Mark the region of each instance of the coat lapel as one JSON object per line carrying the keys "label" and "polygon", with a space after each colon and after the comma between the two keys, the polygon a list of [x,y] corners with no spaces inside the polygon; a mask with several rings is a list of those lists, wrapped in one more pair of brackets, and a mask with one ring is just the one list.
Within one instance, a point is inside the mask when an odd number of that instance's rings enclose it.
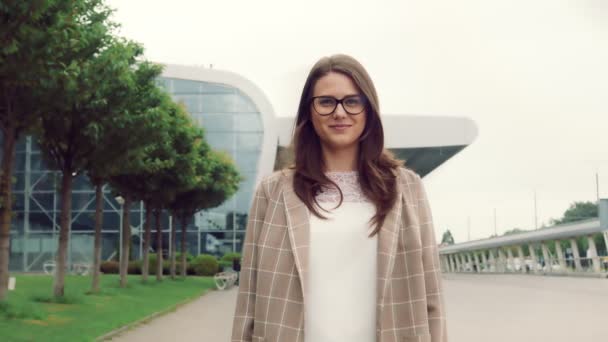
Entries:
{"label": "coat lapel", "polygon": [[290,243],[299,277],[300,283],[303,293],[304,299],[307,292],[307,283],[309,244],[310,240],[309,235],[310,230],[309,223],[309,211],[305,204],[299,199],[293,190],[291,179],[290,177],[283,188],[282,194],[284,203],[287,222],[287,226]]}

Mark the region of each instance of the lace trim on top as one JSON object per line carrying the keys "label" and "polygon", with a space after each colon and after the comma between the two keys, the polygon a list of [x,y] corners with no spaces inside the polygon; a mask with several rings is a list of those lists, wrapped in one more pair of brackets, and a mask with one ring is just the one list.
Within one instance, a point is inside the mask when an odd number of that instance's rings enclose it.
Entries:
{"label": "lace trim on top", "polygon": [[[343,202],[370,202],[368,198],[363,193],[359,183],[358,171],[333,171],[331,172],[325,172],[325,174],[328,178],[336,183],[342,191],[343,197]],[[324,188],[316,197],[318,202],[333,202],[338,203],[340,200],[340,194],[337,188],[330,184],[329,183],[328,188]]]}

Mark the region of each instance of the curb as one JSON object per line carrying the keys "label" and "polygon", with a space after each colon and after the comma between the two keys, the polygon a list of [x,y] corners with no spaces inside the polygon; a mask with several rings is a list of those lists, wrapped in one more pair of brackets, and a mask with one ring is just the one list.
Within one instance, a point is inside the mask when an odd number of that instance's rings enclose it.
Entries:
{"label": "curb", "polygon": [[129,323],[110,332],[96,338],[95,341],[101,342],[102,341],[107,341],[120,335],[123,333],[146,323],[160,317],[172,312],[185,305],[192,302],[201,297],[212,291],[216,291],[215,289],[211,288],[205,291],[201,294],[186,299],[178,303],[163,310],[158,311],[136,321]]}
{"label": "curb", "polygon": [[442,273],[447,279],[451,275],[479,275],[483,276],[486,275],[490,276],[503,275],[513,275],[530,276],[553,277],[560,277],[583,278],[597,278],[604,279],[608,278],[608,272],[597,273],[589,272],[582,272],[560,273],[556,272],[522,273],[513,272],[515,273],[503,273],[483,272],[479,273],[469,272],[460,272],[456,273]]}

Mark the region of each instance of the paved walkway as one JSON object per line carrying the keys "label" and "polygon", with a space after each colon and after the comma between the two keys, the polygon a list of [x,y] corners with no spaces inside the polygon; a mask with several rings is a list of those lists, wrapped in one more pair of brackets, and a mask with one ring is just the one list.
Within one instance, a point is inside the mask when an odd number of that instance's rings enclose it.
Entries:
{"label": "paved walkway", "polygon": [[188,342],[192,341],[201,342],[230,342],[230,337],[232,320],[236,303],[237,286],[225,291],[211,291],[194,301],[185,305],[174,311],[126,332],[112,339],[111,341],[132,342],[171,341]]}
{"label": "paved walkway", "polygon": [[[449,338],[449,342],[521,342],[536,341],[571,342],[576,340],[593,341],[608,340],[608,279],[552,277],[515,275],[459,275],[449,274],[445,278]],[[112,341],[126,342],[179,341],[229,342],[232,319],[238,289],[235,287],[227,291],[213,291],[178,310],[125,333]]]}

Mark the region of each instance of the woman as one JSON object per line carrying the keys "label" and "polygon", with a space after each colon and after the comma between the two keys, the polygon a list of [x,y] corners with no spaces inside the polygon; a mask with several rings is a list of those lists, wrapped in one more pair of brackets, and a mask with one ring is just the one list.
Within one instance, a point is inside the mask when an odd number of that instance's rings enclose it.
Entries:
{"label": "woman", "polygon": [[336,55],[320,59],[313,67],[305,83],[299,106],[293,142],[295,164],[288,169],[278,171],[264,178],[257,188],[249,216],[245,238],[240,282],[232,333],[232,341],[304,342],[443,342],[447,340],[440,268],[431,214],[423,185],[419,176],[405,167],[385,149],[376,91],[365,69],[354,58],[344,55]]}

